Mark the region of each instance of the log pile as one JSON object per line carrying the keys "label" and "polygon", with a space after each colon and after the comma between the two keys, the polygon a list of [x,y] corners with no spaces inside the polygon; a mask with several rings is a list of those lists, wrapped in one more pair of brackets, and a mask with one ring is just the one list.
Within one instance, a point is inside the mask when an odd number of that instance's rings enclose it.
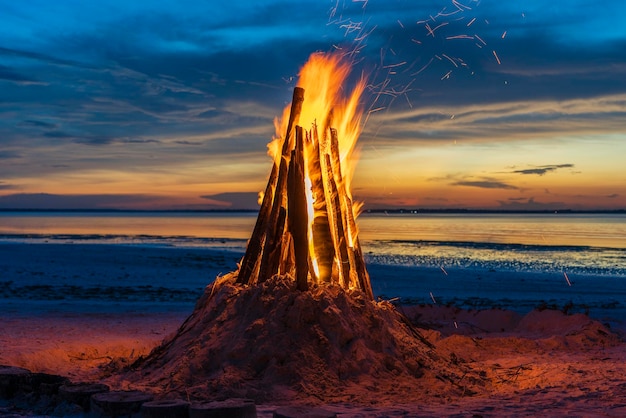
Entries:
{"label": "log pile", "polygon": [[304,101],[304,89],[297,86],[294,90],[289,119],[280,154],[275,159],[264,194],[256,224],[237,273],[237,282],[244,285],[262,283],[276,274],[292,277],[298,290],[305,291],[312,285],[337,285],[347,290],[359,289],[370,299],[374,298],[358,238],[353,204],[342,173],[337,130],[332,127],[332,112],[326,116],[323,127],[313,126],[309,131],[297,125]]}

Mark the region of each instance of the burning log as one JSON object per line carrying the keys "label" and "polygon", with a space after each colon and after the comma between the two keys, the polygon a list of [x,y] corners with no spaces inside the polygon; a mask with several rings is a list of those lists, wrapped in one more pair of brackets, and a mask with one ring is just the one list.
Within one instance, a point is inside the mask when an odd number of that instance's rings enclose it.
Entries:
{"label": "burning log", "polygon": [[303,132],[301,126],[296,126],[296,143],[295,148],[292,152],[288,180],[288,195],[289,231],[293,239],[294,255],[295,255],[296,285],[297,289],[303,291],[308,289],[308,285],[307,281],[309,272],[308,267],[309,263],[308,240],[307,204],[305,190],[304,157],[304,147]]}
{"label": "burning log", "polygon": [[294,279],[297,289],[304,291],[311,285],[336,284],[346,289],[360,289],[372,300],[373,295],[359,243],[352,200],[348,193],[342,173],[337,130],[331,127],[332,113],[322,133],[323,143],[319,141],[319,134],[315,124],[309,132],[297,124],[304,102],[304,89],[297,87],[294,91],[289,120],[280,153],[273,165],[254,230],[239,268],[237,282],[243,284],[262,283],[276,274],[289,275]]}

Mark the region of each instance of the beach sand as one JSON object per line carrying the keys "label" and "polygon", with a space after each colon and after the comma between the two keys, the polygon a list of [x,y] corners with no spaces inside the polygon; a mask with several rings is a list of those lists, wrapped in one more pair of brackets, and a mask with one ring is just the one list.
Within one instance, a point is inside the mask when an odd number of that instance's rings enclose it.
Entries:
{"label": "beach sand", "polygon": [[[424,332],[440,353],[453,354],[475,370],[483,370],[494,383],[489,393],[467,396],[438,394],[431,398],[428,394],[417,393],[401,402],[393,393],[385,393],[385,388],[373,389],[370,404],[353,403],[348,399],[317,402],[343,416],[588,416],[626,416],[626,344],[600,324],[581,314],[567,316],[558,311],[533,312],[523,317],[509,311],[467,311],[441,307],[410,307],[405,310],[432,329]],[[179,314],[124,315],[94,314],[3,318],[0,330],[0,364],[24,367],[32,371],[58,374],[70,377],[72,381],[102,381],[118,389],[131,389],[126,386],[117,387],[103,366],[121,358],[132,360],[146,354],[167,335],[175,331],[183,319]],[[276,405],[270,403],[258,406],[259,416],[270,416]],[[303,403],[294,392],[293,404]],[[404,386],[402,381],[396,381],[398,387]]]}
{"label": "beach sand", "polygon": [[[440,381],[424,381],[420,388],[412,388],[400,378],[389,387],[372,379],[360,389],[362,394],[357,402],[350,395],[315,400],[299,397],[297,391],[287,390],[290,398],[258,405],[259,417],[270,417],[277,405],[314,403],[337,412],[341,417],[390,416],[599,416],[626,416],[626,344],[623,339],[623,327],[608,324],[583,314],[566,314],[557,310],[534,310],[524,313],[501,309],[466,310],[455,307],[431,304],[418,306],[402,306],[397,308],[418,327],[440,355],[480,373],[489,382],[488,390],[467,397],[455,391],[422,390],[431,383],[433,387],[441,387]],[[4,301],[9,308],[0,312],[0,364],[23,367],[31,370],[68,376],[73,381],[102,381],[117,389],[129,389],[129,382],[111,375],[109,364],[127,364],[148,353],[166,337],[174,333],[193,309],[193,303],[186,298],[160,305],[158,301],[146,301],[139,298],[107,300],[92,304],[88,310],[79,299],[66,298],[58,300],[18,299],[6,293]],[[44,252],[51,250],[57,258],[59,249],[43,246],[36,261],[31,255],[24,259],[3,259],[5,270],[15,272],[12,286],[17,287],[18,274],[30,277],[32,267],[46,275]],[[81,246],[71,247],[75,261],[63,267],[69,277],[94,264],[87,251],[81,255]],[[115,285],[120,265],[104,262],[97,269],[99,287]],[[171,257],[169,265],[180,265],[193,251],[167,252],[157,249],[148,251],[146,261]],[[224,265],[214,265],[213,270],[222,269]]]}

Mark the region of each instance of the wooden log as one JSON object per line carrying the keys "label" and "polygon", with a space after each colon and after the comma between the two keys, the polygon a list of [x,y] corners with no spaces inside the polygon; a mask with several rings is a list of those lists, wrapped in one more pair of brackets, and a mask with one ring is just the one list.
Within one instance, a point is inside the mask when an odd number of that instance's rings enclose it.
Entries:
{"label": "wooden log", "polygon": [[287,209],[284,207],[280,207],[276,230],[276,243],[270,252],[268,267],[268,274],[264,277],[268,278],[277,273],[281,273],[281,268],[285,271],[289,271],[289,265],[285,262],[289,257],[289,248],[283,248],[284,245],[289,245],[289,240],[290,238],[286,232],[287,222]]}
{"label": "wooden log", "polygon": [[335,175],[335,178],[338,184],[344,184],[343,175],[341,168],[341,164],[339,148],[338,135],[337,130],[333,128],[330,128],[330,137],[328,146],[329,152],[333,166],[333,171]]}
{"label": "wooden log", "polygon": [[359,288],[359,279],[355,267],[356,261],[352,244],[353,238],[353,233],[348,220],[348,212],[352,213],[351,201],[347,199],[346,189],[341,166],[337,129],[329,128],[330,138],[328,145],[328,149],[332,168],[340,202],[339,207],[340,214],[344,228],[344,237],[347,247],[347,255],[350,268],[348,278],[349,288]]}
{"label": "wooden log", "polygon": [[121,416],[131,416],[140,412],[141,404],[153,400],[153,395],[135,390],[130,391],[117,391],[105,392],[94,394],[91,398],[91,413],[96,416],[116,417]]}
{"label": "wooden log", "polygon": [[320,146],[317,126],[313,126],[312,140],[307,142],[308,150],[307,155],[309,156],[308,165],[308,171],[312,189],[314,216],[312,228],[314,254],[317,261],[319,283],[331,283],[333,261],[335,253],[332,243],[332,238],[328,216],[328,207],[326,201],[320,156]]}
{"label": "wooden log", "polygon": [[68,383],[61,386],[58,392],[60,398],[69,403],[79,405],[85,412],[89,412],[90,408],[90,400],[92,395],[99,393],[108,392],[110,389],[108,385],[101,383],[78,382],[76,383]]}
{"label": "wooden log", "polygon": [[253,400],[245,399],[229,399],[222,401],[218,401],[199,403],[193,403],[189,409],[189,418],[256,418],[257,416],[256,406]]}
{"label": "wooden log", "polygon": [[[267,241],[267,233],[272,231],[278,219],[278,211],[277,202],[282,202],[282,196],[277,196],[278,192],[283,189],[286,166],[283,169],[283,161],[284,157],[289,155],[292,148],[291,142],[291,131],[299,119],[301,113],[304,96],[304,89],[296,86],[293,93],[289,119],[285,137],[283,141],[282,153],[280,164],[275,161],[267,184],[263,201],[255,227],[240,267],[237,282],[244,284],[248,284],[251,276],[255,270],[256,264],[263,250],[263,246]],[[264,268],[262,260],[258,270],[259,277]],[[263,277],[261,281],[267,280],[267,277]],[[262,256],[262,259],[267,257],[269,256]]]}
{"label": "wooden log", "polygon": [[302,108],[304,97],[305,90],[300,87],[295,87],[293,93],[289,119],[284,141],[282,149],[282,156],[285,157],[289,156],[293,147],[293,143],[291,133],[293,129],[298,123]]}
{"label": "wooden log", "polygon": [[50,396],[58,394],[59,387],[65,384],[69,383],[69,379],[63,376],[45,373],[29,373],[21,376],[19,380],[18,392],[33,394],[37,396]]}
{"label": "wooden log", "polygon": [[339,284],[345,289],[349,289],[350,270],[350,266],[345,231],[341,210],[341,204],[336,183],[334,178],[333,169],[329,155],[325,153],[325,181],[327,188],[327,199],[329,206],[329,212],[331,220],[331,233],[333,236],[333,243],[335,247],[335,252],[338,256],[339,268]]}
{"label": "wooden log", "polygon": [[273,418],[336,418],[337,414],[331,411],[321,408],[317,407],[299,406],[287,406],[285,407],[281,407],[277,409],[273,413]]}
{"label": "wooden log", "polygon": [[360,244],[357,233],[357,228],[353,208],[353,202],[347,192],[341,169],[338,135],[336,130],[331,128],[330,131],[330,142],[329,146],[331,154],[331,160],[334,166],[334,172],[338,180],[338,190],[344,201],[342,216],[347,226],[347,232],[350,236],[348,238],[351,243],[349,252],[351,264],[353,268],[352,271],[356,286],[363,291],[369,298],[373,300],[373,293],[369,276],[366,269]]}
{"label": "wooden log", "polygon": [[31,371],[23,368],[12,366],[0,365],[0,399],[9,399],[15,396],[20,386],[22,380],[26,380],[27,376],[31,374]]}
{"label": "wooden log", "polygon": [[180,399],[172,399],[170,400],[161,400],[149,401],[142,404],[140,410],[142,418],[189,418],[189,409],[190,403]]}
{"label": "wooden log", "polygon": [[258,281],[263,282],[276,272],[273,266],[273,259],[270,257],[279,244],[284,227],[284,223],[286,214],[280,214],[285,211],[284,205],[286,200],[287,170],[287,160],[281,157],[281,161],[277,183],[273,198],[270,214],[266,225],[265,238],[262,251],[260,269],[259,267]]}
{"label": "wooden log", "polygon": [[350,229],[355,232],[353,239],[354,263],[354,269],[356,273],[358,282],[358,286],[366,295],[369,299],[373,300],[374,298],[370,279],[366,267],[358,236],[356,235],[357,227],[353,212],[352,201],[346,194],[345,198],[348,202],[346,206],[349,208],[348,221],[350,225]]}
{"label": "wooden log", "polygon": [[293,239],[290,232],[286,231],[283,235],[281,246],[281,250],[280,263],[278,273],[282,275],[287,274],[291,276],[291,277],[295,277],[295,254],[293,242]]}
{"label": "wooden log", "polygon": [[277,164],[274,163],[259,212],[252,235],[248,243],[247,249],[240,266],[238,275],[237,282],[243,284],[248,284],[258,262],[262,249],[272,204],[277,179],[278,169]]}
{"label": "wooden log", "polygon": [[288,183],[288,227],[293,239],[296,270],[296,288],[301,291],[306,291],[308,288],[308,258],[309,254],[308,245],[308,217],[304,178],[304,140],[302,127],[296,125],[295,148],[293,151],[289,168]]}

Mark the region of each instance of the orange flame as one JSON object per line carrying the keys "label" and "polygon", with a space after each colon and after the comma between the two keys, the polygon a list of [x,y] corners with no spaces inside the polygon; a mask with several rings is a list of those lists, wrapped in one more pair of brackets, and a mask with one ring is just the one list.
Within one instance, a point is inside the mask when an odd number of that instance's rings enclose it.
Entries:
{"label": "orange flame", "polygon": [[[359,102],[366,85],[366,79],[362,77],[349,95],[344,95],[343,87],[351,70],[351,65],[338,53],[313,53],[300,71],[297,86],[305,89],[305,104],[300,115],[299,125],[308,130],[315,126],[323,129],[329,122],[328,117],[332,117],[331,125],[337,129],[342,172],[347,191],[351,196],[349,187],[354,171],[354,164],[349,163],[361,130],[361,124],[363,112],[359,106]],[[282,117],[274,121],[276,133],[275,139],[268,146],[270,155],[276,159],[280,158],[280,150],[283,136],[287,130],[290,108],[289,104],[284,110]]]}

